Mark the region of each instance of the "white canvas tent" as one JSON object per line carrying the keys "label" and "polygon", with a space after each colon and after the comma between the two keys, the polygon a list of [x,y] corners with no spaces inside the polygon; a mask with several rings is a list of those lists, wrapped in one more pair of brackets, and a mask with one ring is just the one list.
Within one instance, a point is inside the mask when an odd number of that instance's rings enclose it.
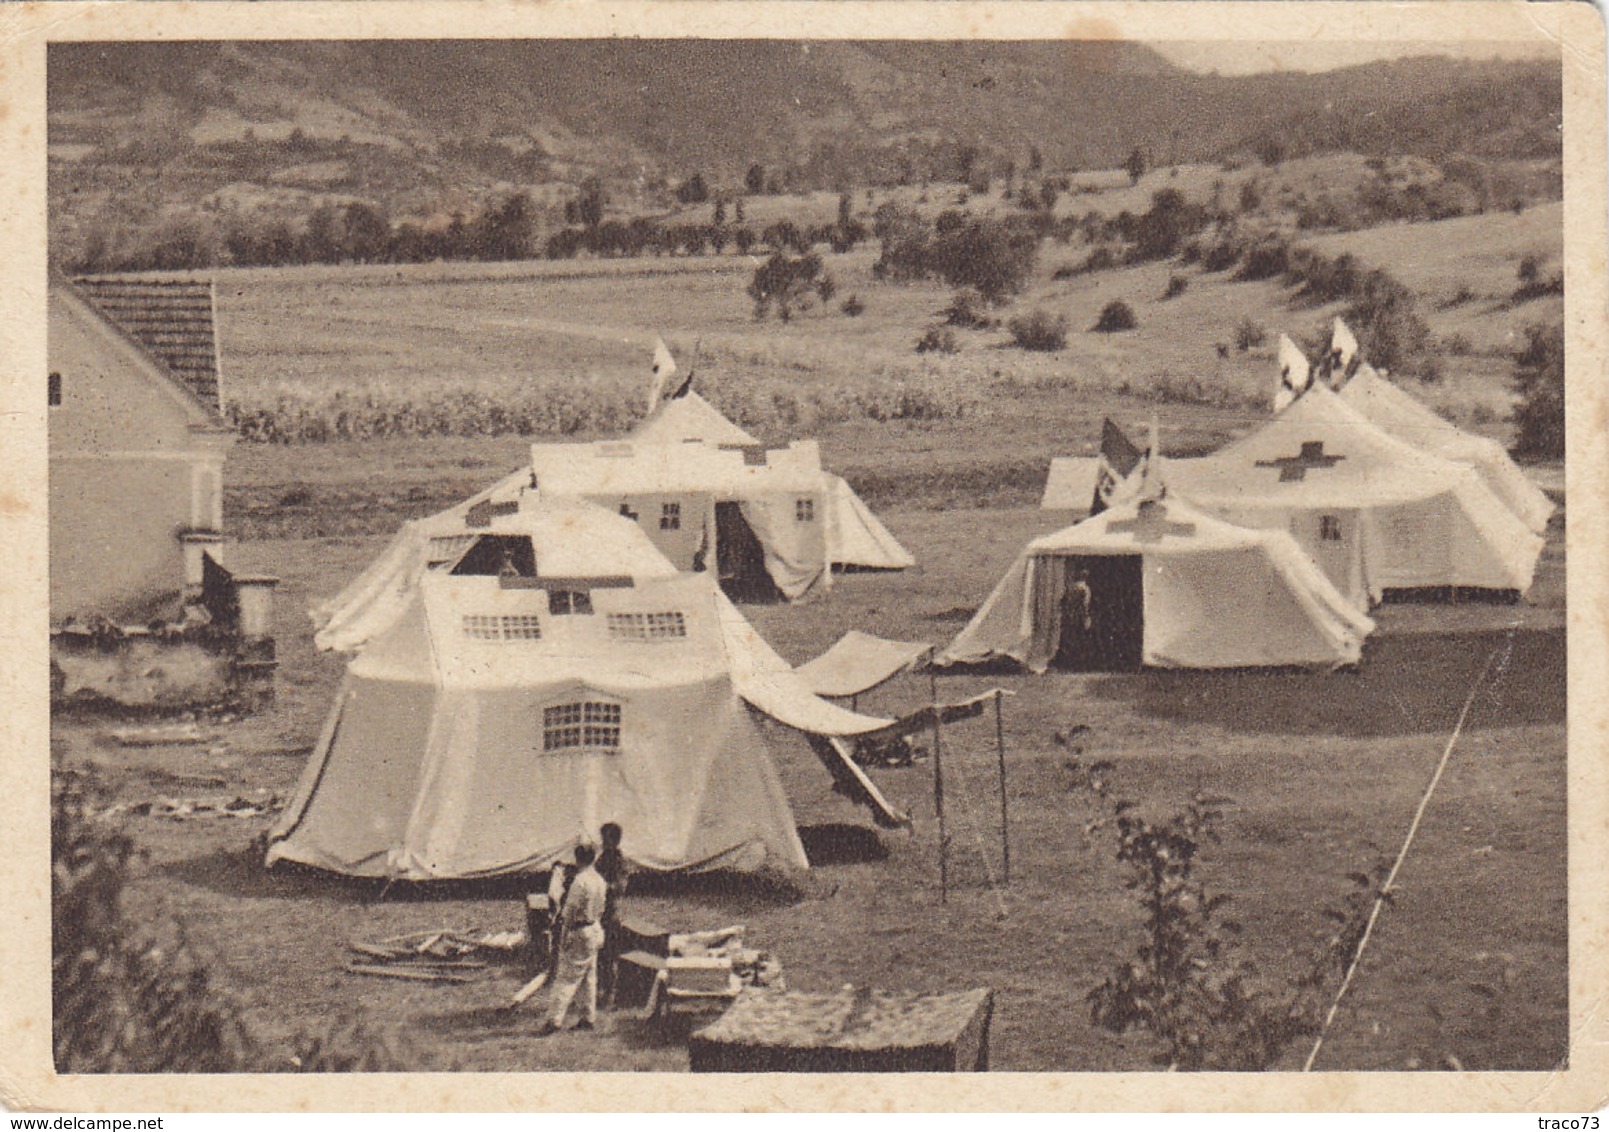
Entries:
{"label": "white canvas tent", "polygon": [[[1284,531],[1246,529],[1224,522],[1171,495],[1118,505],[1078,524],[1030,542],[964,630],[936,657],[936,664],[978,663],[1005,656],[1043,673],[1058,658],[1085,668],[1224,668],[1285,665],[1330,668],[1356,663],[1373,623],[1350,605]],[[1089,587],[1088,624],[1070,624],[1069,588],[1081,582]]]}
{"label": "white canvas tent", "polygon": [[[640,868],[663,871],[808,866],[772,758],[788,727],[804,733],[838,778],[856,773],[830,760],[844,757],[843,737],[878,731],[891,722],[846,711],[813,695],[704,575],[583,579],[433,572],[418,577],[399,616],[354,659],[296,793],[272,833],[267,862],[293,861],[344,874],[414,880],[485,876],[546,868],[609,820],[622,824],[626,856]],[[465,552],[484,561],[491,534]]]}
{"label": "white canvas tent", "polygon": [[[833,568],[904,569],[915,565],[914,559],[840,476],[822,471],[824,482],[826,550],[828,564]],[[693,390],[680,396],[665,400],[632,432],[630,439],[637,444],[668,444],[699,443],[723,449],[747,450],[753,459],[764,449],[760,442],[728,419]]]}
{"label": "white canvas tent", "polygon": [[532,444],[532,478],[541,496],[583,498],[636,521],[655,546],[681,571],[711,570],[730,591],[760,595],[767,582],[789,601],[831,588],[832,578],[827,549],[828,492],[815,441],[801,441],[773,451],[723,449],[697,443],[646,444],[629,440],[571,444]]}
{"label": "white canvas tent", "polygon": [[1256,431],[1207,457],[1169,461],[1168,484],[1196,505],[1240,526],[1286,529],[1341,592],[1362,609],[1386,590],[1450,586],[1526,592],[1543,544],[1491,491],[1476,470],[1392,438],[1327,388],[1314,383],[1293,404]]}
{"label": "white canvas tent", "polygon": [[1472,466],[1493,493],[1534,533],[1544,533],[1555,506],[1512,460],[1501,444],[1492,439],[1464,432],[1364,363],[1339,392],[1339,397],[1391,436],[1442,458]]}

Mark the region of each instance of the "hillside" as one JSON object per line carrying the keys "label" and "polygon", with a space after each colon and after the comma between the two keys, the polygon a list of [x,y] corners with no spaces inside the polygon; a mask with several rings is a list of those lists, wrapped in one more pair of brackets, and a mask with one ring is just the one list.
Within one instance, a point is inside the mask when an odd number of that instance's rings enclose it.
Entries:
{"label": "hillside", "polygon": [[550,206],[589,174],[650,204],[695,172],[717,187],[737,187],[752,164],[764,165],[786,188],[964,179],[968,168],[1028,170],[1036,153],[1047,171],[1116,167],[1136,147],[1155,165],[1340,151],[1439,158],[1461,153],[1497,160],[1557,158],[1561,76],[1551,64],[1410,59],[1313,75],[1206,76],[1176,68],[1151,49],[1134,43],[589,41],[53,44],[49,60],[49,118],[54,216],[68,221],[116,203],[130,221],[178,206],[301,205],[320,195],[372,201],[394,214],[439,215],[475,208],[491,194],[519,186]]}

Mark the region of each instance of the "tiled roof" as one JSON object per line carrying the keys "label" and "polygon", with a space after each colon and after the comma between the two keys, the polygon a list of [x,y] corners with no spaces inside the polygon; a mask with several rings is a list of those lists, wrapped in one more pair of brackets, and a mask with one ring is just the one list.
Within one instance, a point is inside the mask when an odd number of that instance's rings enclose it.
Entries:
{"label": "tiled roof", "polygon": [[74,281],[75,286],[107,316],[163,363],[169,371],[214,413],[221,412],[219,370],[214,323],[213,285],[203,282],[81,278]]}

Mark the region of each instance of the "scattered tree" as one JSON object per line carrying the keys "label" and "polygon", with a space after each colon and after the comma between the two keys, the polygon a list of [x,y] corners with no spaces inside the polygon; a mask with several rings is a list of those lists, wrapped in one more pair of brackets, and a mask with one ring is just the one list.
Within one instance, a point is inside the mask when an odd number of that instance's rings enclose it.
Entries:
{"label": "scattered tree", "polygon": [[1560,459],[1565,453],[1565,357],[1562,324],[1532,326],[1527,328],[1525,344],[1515,357],[1514,386],[1518,396],[1512,418],[1517,430],[1515,449],[1519,455]]}

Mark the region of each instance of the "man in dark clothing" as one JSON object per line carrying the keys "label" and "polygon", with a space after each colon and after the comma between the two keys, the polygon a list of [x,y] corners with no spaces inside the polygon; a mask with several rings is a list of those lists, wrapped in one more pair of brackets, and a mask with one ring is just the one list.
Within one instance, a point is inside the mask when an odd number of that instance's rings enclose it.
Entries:
{"label": "man in dark clothing", "polygon": [[602,826],[600,832],[603,847],[595,866],[607,885],[607,891],[602,921],[605,937],[603,948],[600,956],[599,987],[600,995],[605,1004],[612,1004],[615,987],[616,967],[620,949],[619,907],[629,880],[629,866],[621,850],[623,831],[619,824],[611,822]]}

